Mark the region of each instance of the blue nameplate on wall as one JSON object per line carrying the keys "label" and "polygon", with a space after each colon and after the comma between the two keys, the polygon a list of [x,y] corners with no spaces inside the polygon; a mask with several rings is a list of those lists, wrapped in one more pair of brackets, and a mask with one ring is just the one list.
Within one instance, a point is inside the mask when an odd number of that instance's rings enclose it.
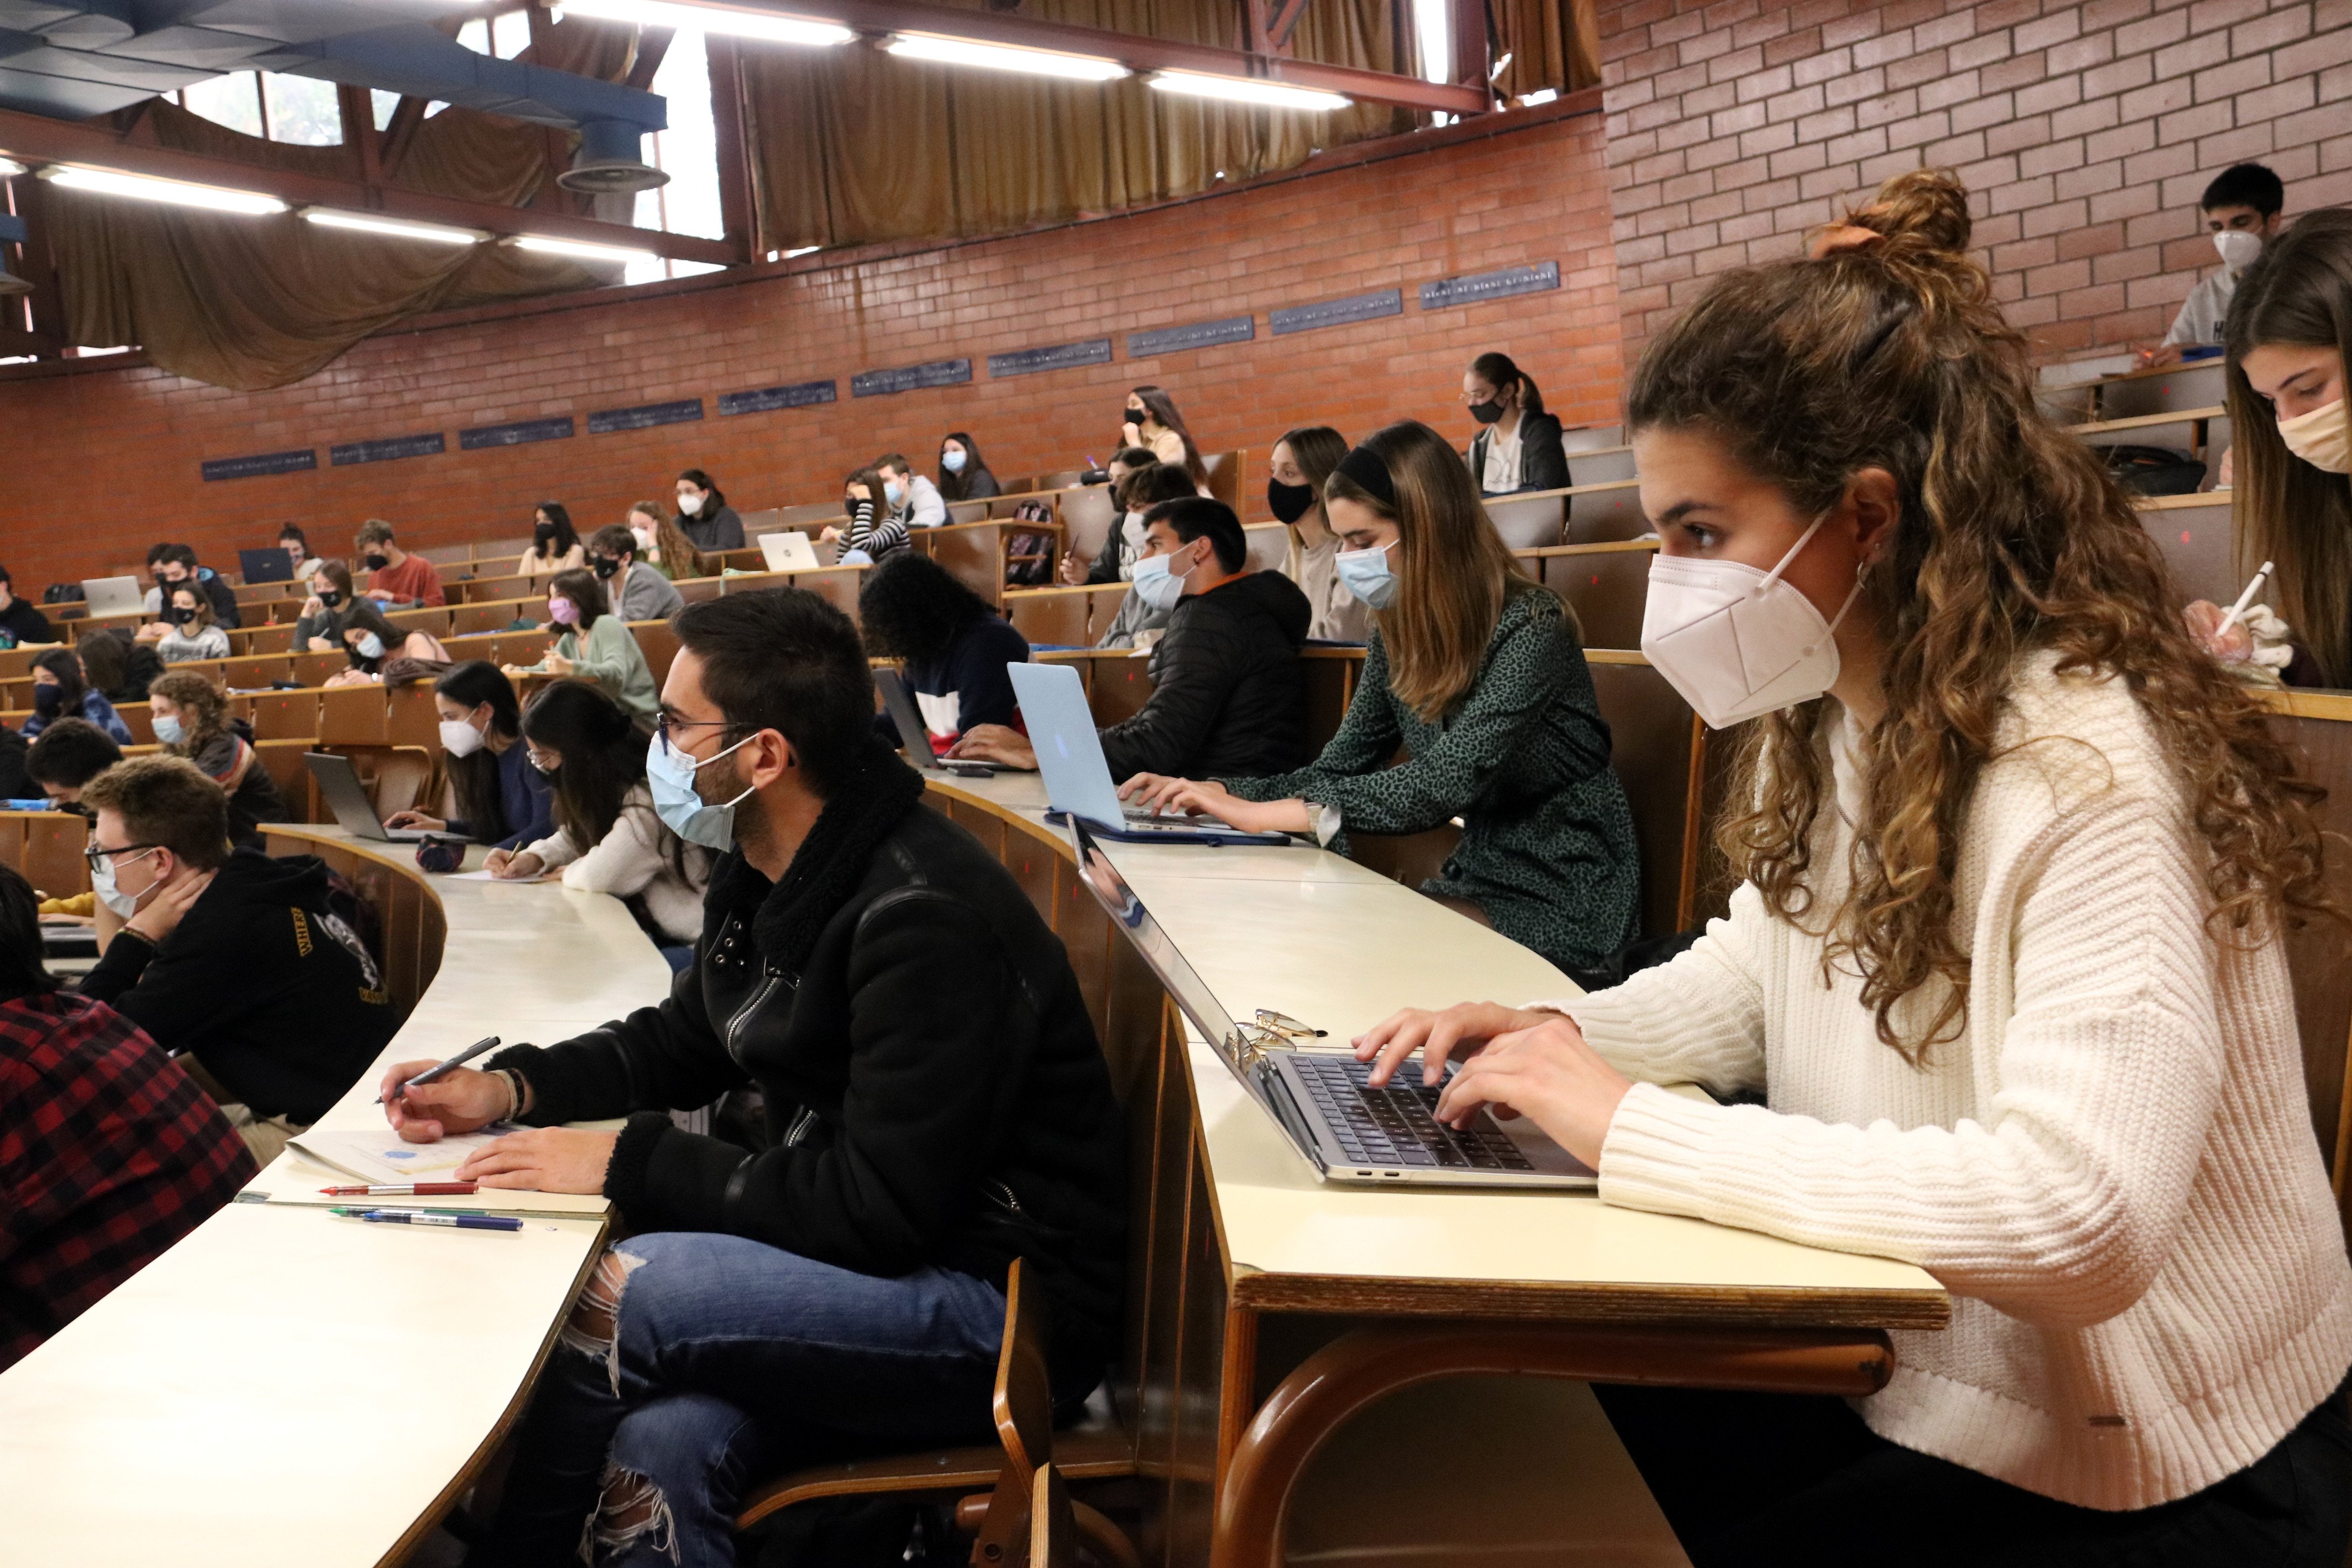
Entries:
{"label": "blue nameplate on wall", "polygon": [[644,429],[681,423],[699,421],[704,418],[704,405],[699,398],[614,410],[592,412],[588,417],[588,433],[594,435],[621,431]]}
{"label": "blue nameplate on wall", "polygon": [[990,378],[998,379],[1066,368],[1112,363],[1112,341],[1107,337],[1081,342],[989,354],[987,361]]}
{"label": "blue nameplate on wall", "polygon": [[1269,313],[1273,333],[1279,335],[1401,315],[1403,310],[1401,289],[1378,290],[1298,307],[1273,310]]}
{"label": "blue nameplate on wall", "polygon": [[1560,286],[1559,265],[1556,260],[1436,280],[1420,285],[1419,302],[1423,310],[1477,302],[1483,300],[1558,289]]}
{"label": "blue nameplate on wall", "polygon": [[935,362],[899,369],[866,372],[852,376],[853,397],[893,395],[919,389],[965,384],[972,380],[971,361],[968,358]]}
{"label": "blue nameplate on wall", "polygon": [[833,403],[837,400],[837,382],[824,380],[720,395],[717,402],[720,416],[736,416]]}
{"label": "blue nameplate on wall", "polygon": [[1253,341],[1255,336],[1255,316],[1244,315],[1201,322],[1129,333],[1127,341],[1128,357],[1134,359],[1220,344]]}
{"label": "blue nameplate on wall", "polygon": [[331,447],[331,461],[333,466],[348,466],[443,454],[447,449],[444,434],[436,433],[338,444]]}
{"label": "blue nameplate on wall", "polygon": [[460,432],[461,450],[474,450],[517,446],[572,437],[575,434],[574,421],[568,416],[467,429]]}
{"label": "blue nameplate on wall", "polygon": [[202,461],[202,479],[208,482],[280,474],[316,469],[316,449],[302,449]]}

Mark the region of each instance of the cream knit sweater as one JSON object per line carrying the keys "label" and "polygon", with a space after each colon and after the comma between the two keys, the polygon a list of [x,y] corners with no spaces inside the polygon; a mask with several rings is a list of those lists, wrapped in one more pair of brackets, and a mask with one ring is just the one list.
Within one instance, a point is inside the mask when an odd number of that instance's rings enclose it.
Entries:
{"label": "cream knit sweater", "polygon": [[[1907,1259],[1934,1273],[1957,1297],[1947,1332],[1898,1331],[1891,1384],[1856,1407],[1883,1437],[2063,1501],[2112,1510],[2157,1505],[2208,1487],[2264,1455],[2336,1386],[2352,1360],[2352,1271],[2307,1110],[2286,963],[2276,941],[2246,952],[2208,936],[2201,858],[2155,735],[2121,682],[2057,677],[2046,654],[2021,664],[1998,759],[1984,769],[1964,821],[1955,920],[1973,959],[1966,1032],[1915,1069],[1878,1039],[1851,963],[1824,974],[1822,938],[1771,916],[1749,886],[1688,953],[1608,992],[1555,1004],[1636,1084],[1614,1116],[1599,1163],[1603,1202],[1705,1218],[1818,1246]],[[1814,861],[1820,909],[1839,902],[1858,792],[1856,773],[1832,727],[1840,808],[1823,811]],[[1675,1080],[1766,1092],[1769,1108],[1703,1105],[1652,1086]]]}

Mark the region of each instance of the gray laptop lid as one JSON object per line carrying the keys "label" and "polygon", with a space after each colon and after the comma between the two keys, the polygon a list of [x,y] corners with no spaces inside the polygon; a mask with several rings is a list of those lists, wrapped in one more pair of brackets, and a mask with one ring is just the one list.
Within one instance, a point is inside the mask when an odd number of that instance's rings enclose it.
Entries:
{"label": "gray laptop lid", "polygon": [[902,677],[895,670],[885,669],[875,671],[876,683],[906,751],[908,763],[919,768],[937,769],[939,764],[923,719]]}
{"label": "gray laptop lid", "polygon": [[134,576],[115,576],[104,578],[83,580],[81,584],[89,614],[93,616],[121,615],[140,612],[143,605],[143,595]]}
{"label": "gray laptop lid", "polygon": [[339,826],[356,836],[382,839],[389,836],[351,760],[338,753],[305,752],[304,758]]}
{"label": "gray laptop lid", "polygon": [[1023,663],[1007,665],[1052,809],[1115,828],[1124,821],[1124,813],[1086,698],[1083,681],[1077,670],[1068,665]]}

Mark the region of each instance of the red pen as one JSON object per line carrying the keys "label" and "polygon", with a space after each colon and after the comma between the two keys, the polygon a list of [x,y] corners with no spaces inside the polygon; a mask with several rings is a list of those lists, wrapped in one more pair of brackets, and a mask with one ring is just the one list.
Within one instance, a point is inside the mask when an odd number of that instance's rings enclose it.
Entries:
{"label": "red pen", "polygon": [[398,1184],[334,1186],[320,1189],[320,1194],[336,1196],[470,1195],[477,1192],[477,1184],[470,1182]]}

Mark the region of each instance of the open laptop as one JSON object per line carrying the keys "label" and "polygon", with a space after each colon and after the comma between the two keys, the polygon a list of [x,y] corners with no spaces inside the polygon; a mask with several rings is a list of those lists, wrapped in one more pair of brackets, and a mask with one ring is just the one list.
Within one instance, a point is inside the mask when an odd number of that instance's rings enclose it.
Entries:
{"label": "open laptop", "polygon": [[756,541],[763,554],[767,569],[771,572],[781,573],[816,570],[822,565],[813,540],[806,534],[796,531],[759,534]]}
{"label": "open laptop", "polygon": [[1289,845],[1287,834],[1244,832],[1205,817],[1159,815],[1125,805],[1120,799],[1103,752],[1078,672],[1069,666],[1016,662],[1007,666],[1054,813],[1086,822],[1099,837],[1153,843]]}
{"label": "open laptop", "polygon": [[248,549],[239,551],[241,574],[247,584],[272,582],[290,582],[294,576],[291,553],[281,547]]}
{"label": "open laptop", "polygon": [[992,776],[997,770],[990,763],[940,757],[932,746],[926,723],[902,677],[895,670],[884,669],[874,672],[877,685],[899,735],[909,763],[918,768],[944,772],[961,776]]}
{"label": "open laptop", "polygon": [[93,617],[142,613],[143,609],[143,595],[137,578],[131,575],[83,580],[81,584],[89,615]]}
{"label": "open laptop", "polygon": [[324,800],[340,826],[354,837],[382,842],[418,842],[433,836],[425,830],[386,828],[350,759],[335,752],[305,752],[304,758]]}
{"label": "open laptop", "polygon": [[1382,1089],[1367,1086],[1370,1067],[1348,1053],[1297,1048],[1276,1028],[1237,1025],[1101,848],[1087,823],[1071,823],[1083,879],[1183,1012],[1254,1100],[1272,1116],[1322,1180],[1346,1184],[1591,1188],[1596,1173],[1523,1119],[1502,1123],[1484,1110],[1464,1131],[1438,1123],[1432,1113],[1441,1089],[1423,1085],[1420,1062],[1406,1062]]}

